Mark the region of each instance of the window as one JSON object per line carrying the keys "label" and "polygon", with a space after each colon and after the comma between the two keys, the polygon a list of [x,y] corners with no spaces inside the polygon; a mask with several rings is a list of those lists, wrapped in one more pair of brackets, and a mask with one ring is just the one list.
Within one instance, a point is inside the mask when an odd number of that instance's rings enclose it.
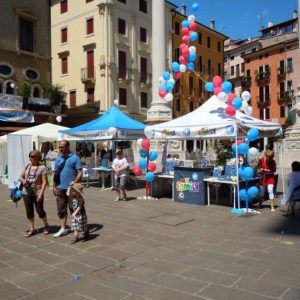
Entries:
{"label": "window", "polygon": [[181,108],[180,103],[180,99],[177,99],[176,102],[176,111],[179,112],[180,112]]}
{"label": "window", "polygon": [[267,84],[265,87],[265,100],[266,102],[270,101],[269,87]]}
{"label": "window", "polygon": [[251,76],[251,72],[248,68],[246,71],[246,75],[250,77]]}
{"label": "window", "polygon": [[126,35],[126,21],[120,18],[118,18],[118,32],[119,34]]}
{"label": "window", "polygon": [[141,92],[141,102],[140,104],[141,108],[147,108],[147,102],[148,104],[147,97],[147,93],[145,92]]}
{"label": "window", "polygon": [[210,48],[211,46],[211,38],[209,37],[207,37],[207,47]]}
{"label": "window", "polygon": [[270,119],[270,109],[269,108],[265,108],[266,119]]}
{"label": "window", "polygon": [[175,50],[175,57],[174,57],[176,61],[179,61],[180,54],[180,50],[181,49],[177,48]]}
{"label": "window", "polygon": [[26,80],[31,81],[38,81],[40,77],[40,75],[37,70],[30,68],[28,68],[24,70],[24,73]]}
{"label": "window", "polygon": [[259,102],[263,102],[264,100],[264,89],[261,85],[261,87],[259,87]]}
{"label": "window", "polygon": [[259,111],[260,115],[260,119],[263,120],[264,120],[264,109],[260,108]]}
{"label": "window", "polygon": [[62,57],[61,60],[61,74],[68,74],[68,58],[66,57]]}
{"label": "window", "polygon": [[208,73],[210,76],[212,72],[211,71],[211,61],[212,60],[208,59]]}
{"label": "window", "polygon": [[87,91],[87,101],[88,103],[93,102],[94,102],[94,88],[88,88]]}
{"label": "window", "polygon": [[41,96],[41,92],[39,87],[35,86],[33,89],[33,97],[40,98]]}
{"label": "window", "polygon": [[219,40],[217,44],[218,52],[221,52],[221,42]]}
{"label": "window", "polygon": [[203,65],[202,56],[199,56],[199,72],[202,73],[203,71]]}
{"label": "window", "polygon": [[94,0],[86,0],[86,3],[92,2]]}
{"label": "window", "polygon": [[140,57],[140,77],[141,75],[140,80],[143,84],[144,83],[147,81],[147,59],[144,57]]}
{"label": "window", "polygon": [[218,75],[221,75],[221,63],[218,63]]}
{"label": "window", "polygon": [[236,66],[236,77],[239,77],[240,75],[240,66],[238,63]]}
{"label": "window", "polygon": [[119,74],[119,78],[126,78],[126,70],[127,72],[126,67],[127,67],[126,60],[126,52],[119,50],[118,54],[118,58]]}
{"label": "window", "polygon": [[244,73],[245,71],[245,64],[243,63],[241,63],[241,72]]}
{"label": "window", "polygon": [[198,86],[199,84],[199,97],[202,97],[203,95],[203,87],[202,80],[199,79]]}
{"label": "window", "polygon": [[122,105],[126,106],[127,104],[127,89],[123,88],[119,88],[119,104]]}
{"label": "window", "polygon": [[202,33],[198,33],[198,42],[201,46],[202,42]]}
{"label": "window", "polygon": [[174,31],[176,35],[180,35],[180,26],[179,22],[175,22],[174,27],[175,27]]}
{"label": "window", "polygon": [[68,10],[68,0],[64,0],[60,2],[60,8],[61,14],[66,13]]}
{"label": "window", "polygon": [[93,33],[94,31],[94,20],[95,19],[91,18],[87,20],[86,21],[86,34],[88,35]]}
{"label": "window", "polygon": [[292,58],[288,58],[287,61],[287,72],[289,72],[293,71],[293,63]]}
{"label": "window", "polygon": [[143,0],[139,0],[139,10],[144,13],[147,14],[147,1]]}
{"label": "window", "polygon": [[234,76],[234,66],[231,66],[231,71],[230,75],[233,76]]}
{"label": "window", "polygon": [[62,30],[61,28],[61,43],[66,43],[68,40],[68,30],[67,28],[63,28]]}
{"label": "window", "polygon": [[189,77],[189,94],[190,96],[194,95],[194,78],[193,77]]}
{"label": "window", "polygon": [[292,82],[293,81],[289,80],[287,82],[287,91],[291,91],[292,89]]}
{"label": "window", "polygon": [[12,68],[9,66],[5,64],[1,64],[0,67],[0,76],[7,78],[11,77],[12,76],[14,72]]}
{"label": "window", "polygon": [[94,72],[94,50],[91,50],[87,51],[87,77],[89,78],[93,78],[95,77]]}
{"label": "window", "polygon": [[145,28],[141,27],[140,28],[140,41],[146,43],[147,41],[147,30]]}
{"label": "window", "polygon": [[75,108],[76,106],[76,91],[70,91],[70,108]]}
{"label": "window", "polygon": [[34,52],[34,22],[29,20],[20,18],[19,21],[19,45],[20,49],[26,51],[30,52]]}
{"label": "window", "polygon": [[280,116],[281,118],[285,118],[285,106],[280,106]]}
{"label": "window", "polygon": [[270,68],[269,65],[265,65],[265,72],[269,72]]}
{"label": "window", "polygon": [[279,88],[280,92],[280,97],[283,97],[285,89],[285,82],[280,82],[280,90]]}
{"label": "window", "polygon": [[194,109],[194,105],[192,101],[191,101],[189,105],[189,110],[191,113]]}
{"label": "window", "polygon": [[126,4],[126,0],[118,0],[118,2],[120,2],[124,4]]}
{"label": "window", "polygon": [[230,60],[234,60],[234,56],[232,56],[231,55]]}

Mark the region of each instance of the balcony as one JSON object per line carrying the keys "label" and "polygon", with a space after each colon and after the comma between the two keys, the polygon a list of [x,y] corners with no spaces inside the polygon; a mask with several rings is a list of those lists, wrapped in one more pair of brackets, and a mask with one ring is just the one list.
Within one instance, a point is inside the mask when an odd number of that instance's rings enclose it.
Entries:
{"label": "balcony", "polygon": [[132,70],[125,67],[118,67],[117,69],[118,79],[119,83],[124,83],[129,84],[131,80]]}
{"label": "balcony", "polygon": [[142,72],[140,73],[139,74],[141,88],[146,87],[146,88],[150,88],[152,84],[152,74]]}
{"label": "balcony", "polygon": [[81,81],[84,83],[95,83],[95,68],[93,67],[84,67],[86,68],[81,68]]}
{"label": "balcony", "polygon": [[267,71],[263,72],[259,72],[256,76],[256,80],[258,84],[264,84],[268,82],[269,82],[270,78],[270,71]]}
{"label": "balcony", "polygon": [[266,107],[270,105],[270,102],[271,104],[270,98],[265,98],[258,96],[257,99],[257,106],[260,108]]}
{"label": "balcony", "polygon": [[252,77],[250,76],[244,76],[241,81],[242,86],[245,87],[249,87],[251,85]]}
{"label": "balcony", "polygon": [[291,104],[294,96],[293,93],[295,92],[292,90],[288,91],[283,91],[277,94],[277,98],[280,105],[285,104]]}

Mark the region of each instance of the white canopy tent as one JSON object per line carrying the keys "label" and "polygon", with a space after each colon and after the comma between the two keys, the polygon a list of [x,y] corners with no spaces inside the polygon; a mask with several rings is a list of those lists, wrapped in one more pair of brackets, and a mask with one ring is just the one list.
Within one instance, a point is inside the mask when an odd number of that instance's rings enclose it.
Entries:
{"label": "white canopy tent", "polygon": [[52,142],[58,140],[58,131],[67,129],[69,128],[49,123],[45,123],[40,125],[39,125],[25,129],[14,132],[7,135],[7,154],[8,176],[8,184],[10,188],[13,186],[14,182],[18,177],[28,162],[28,154],[30,150],[34,149],[40,149],[42,142]]}

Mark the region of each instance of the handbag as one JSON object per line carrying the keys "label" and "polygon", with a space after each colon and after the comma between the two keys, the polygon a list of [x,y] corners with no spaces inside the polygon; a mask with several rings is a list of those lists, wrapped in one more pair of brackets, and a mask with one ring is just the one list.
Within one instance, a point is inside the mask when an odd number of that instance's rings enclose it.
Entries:
{"label": "handbag", "polygon": [[53,178],[53,182],[54,182],[56,186],[60,184],[61,180],[60,182],[60,174],[64,168],[65,166],[65,164],[67,160],[70,157],[68,156],[69,157],[65,158],[62,164],[61,163],[59,167],[54,173]]}
{"label": "handbag", "polygon": [[16,203],[20,200],[22,199],[23,195],[22,188],[23,190],[23,185],[20,180],[16,180],[18,181],[14,182],[14,186],[11,190],[10,195],[11,200],[15,203]]}

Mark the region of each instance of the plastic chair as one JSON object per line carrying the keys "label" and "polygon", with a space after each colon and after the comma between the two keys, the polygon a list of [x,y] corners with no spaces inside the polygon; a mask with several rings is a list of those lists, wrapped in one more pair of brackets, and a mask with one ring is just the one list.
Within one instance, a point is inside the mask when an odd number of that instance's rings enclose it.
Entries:
{"label": "plastic chair", "polygon": [[288,214],[292,206],[292,214],[294,214],[294,210],[295,202],[300,201],[300,185],[296,186],[293,190],[292,195],[291,195],[288,208],[287,213]]}
{"label": "plastic chair", "polygon": [[89,187],[89,171],[88,169],[84,167],[82,170],[83,174],[82,176],[83,180],[86,179],[86,183],[85,186],[88,187]]}

